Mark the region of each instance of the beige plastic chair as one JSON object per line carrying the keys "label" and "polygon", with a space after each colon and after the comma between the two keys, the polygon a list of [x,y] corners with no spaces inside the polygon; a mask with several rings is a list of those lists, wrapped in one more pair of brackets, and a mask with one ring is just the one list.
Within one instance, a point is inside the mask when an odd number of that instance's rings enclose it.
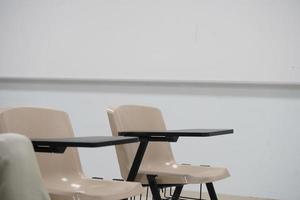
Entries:
{"label": "beige plastic chair", "polygon": [[[127,198],[132,196],[139,195],[142,191],[141,183],[129,182],[111,181],[90,179],[84,175],[82,170],[78,152],[76,148],[67,148],[64,154],[37,153],[37,158],[45,185],[49,192],[52,200],[114,200]],[[72,137],[74,136],[68,115],[64,112],[55,110],[40,108],[20,107],[18,108],[10,108],[0,111],[0,132],[14,132],[22,134],[30,138]]]}
{"label": "beige plastic chair", "polygon": [[[213,187],[211,183],[225,178],[229,176],[229,171],[225,168],[209,167],[178,164],[175,160],[169,142],[150,142],[146,150],[145,154],[135,181],[138,181],[144,184],[148,184],[147,175],[157,175],[156,180],[158,184],[191,184],[206,183]],[[111,129],[114,136],[118,136],[118,132],[125,131],[164,131],[166,128],[162,115],[159,109],[151,107],[131,105],[123,105],[114,109],[112,108],[107,109]],[[126,180],[139,144],[133,144],[128,144],[116,146],[116,150],[120,169],[123,178]]]}
{"label": "beige plastic chair", "polygon": [[43,185],[42,178],[40,172],[33,149],[32,145],[29,139],[24,136],[17,134],[10,133],[0,134],[0,199],[3,200],[51,200],[47,192]]}

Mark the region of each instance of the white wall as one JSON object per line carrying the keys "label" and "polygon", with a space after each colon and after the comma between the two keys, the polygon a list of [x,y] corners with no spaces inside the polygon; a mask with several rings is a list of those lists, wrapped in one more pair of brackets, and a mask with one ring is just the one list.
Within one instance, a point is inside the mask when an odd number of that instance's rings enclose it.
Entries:
{"label": "white wall", "polygon": [[[218,192],[276,198],[285,200],[300,199],[300,147],[299,143],[300,95],[299,41],[300,29],[300,4],[298,0],[232,0],[228,1],[160,0],[156,1],[82,0],[32,0],[28,1],[14,0],[0,0],[0,106],[44,106],[64,110],[70,114],[77,136],[100,135],[111,135],[105,111],[106,107],[124,104],[141,104],[157,106],[164,112],[168,128],[233,128],[236,134],[232,135],[201,139],[182,138],[173,147],[179,162],[227,166],[233,177],[215,184]],[[86,175],[110,178],[119,176],[117,161],[112,147],[96,149],[80,149],[81,157]],[[191,79],[198,80],[279,82],[284,83],[298,83],[298,85],[285,85],[196,83]],[[4,79],[4,77],[62,78],[67,77],[72,81]],[[133,81],[118,81],[119,78],[151,79],[161,79],[168,78],[173,83]],[[98,81],[75,80],[79,78],[100,78]],[[101,81],[101,79],[117,79],[114,81]],[[181,79],[188,82],[177,82]]]}
{"label": "white wall", "polygon": [[67,78],[157,79],[164,80],[228,81],[300,83],[300,39],[300,0],[147,0],[36,0],[0,0],[0,76]]}
{"label": "white wall", "polygon": [[[107,106],[114,106],[122,104],[145,104],[159,107],[163,112],[168,128],[233,128],[236,132],[232,135],[209,138],[181,138],[177,143],[172,145],[178,162],[187,162],[197,164],[208,164],[228,167],[232,176],[226,180],[216,183],[217,192],[246,195],[265,197],[270,197],[283,200],[300,199],[300,154],[299,136],[300,130],[299,122],[300,116],[300,86],[233,85],[209,84],[180,84],[111,82],[17,81],[0,80],[0,107],[7,106],[45,106],[63,110],[69,113],[77,136],[102,135],[111,135],[105,111]],[[84,170],[88,176],[102,176],[106,178],[119,177],[119,171],[113,147],[95,149],[80,149],[81,158]]]}

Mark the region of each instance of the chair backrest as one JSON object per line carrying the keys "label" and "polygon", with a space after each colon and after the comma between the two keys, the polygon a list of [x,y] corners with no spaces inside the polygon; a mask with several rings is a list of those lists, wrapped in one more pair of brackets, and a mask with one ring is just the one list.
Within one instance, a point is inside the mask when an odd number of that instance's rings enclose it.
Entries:
{"label": "chair backrest", "polygon": [[43,184],[40,172],[32,146],[30,140],[24,136],[16,134],[10,133],[5,134],[1,134],[0,137],[0,199],[3,200],[51,200],[46,190],[43,186]]}
{"label": "chair backrest", "polygon": [[[166,130],[165,124],[161,113],[159,109],[152,107],[141,106],[131,105],[125,105],[114,108],[116,109],[111,108],[107,109],[108,116],[113,136],[117,136],[119,131],[161,131]],[[170,144],[167,142],[150,142],[148,146],[141,165],[140,170],[146,170],[157,164],[175,163],[175,161],[171,148]],[[125,180],[127,178],[129,171],[138,147],[138,144],[134,143],[135,144],[130,144],[120,145],[116,146],[116,150],[119,164],[122,176]]]}
{"label": "chair backrest", "polygon": [[[22,134],[30,138],[47,138],[72,137],[74,136],[68,115],[64,112],[60,111],[42,108],[22,107],[10,108],[0,110],[0,133],[11,132]],[[69,177],[79,176],[83,175],[78,152],[76,148],[67,148],[66,152],[62,154],[36,153],[37,158],[46,186],[48,180],[55,179],[62,177],[68,178]]]}

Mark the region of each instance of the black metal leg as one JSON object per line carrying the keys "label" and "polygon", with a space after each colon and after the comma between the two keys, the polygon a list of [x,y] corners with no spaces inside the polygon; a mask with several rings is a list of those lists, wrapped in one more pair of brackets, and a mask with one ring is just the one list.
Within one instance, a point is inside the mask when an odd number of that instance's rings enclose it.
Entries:
{"label": "black metal leg", "polygon": [[154,200],[161,200],[160,192],[159,188],[155,179],[156,175],[147,175],[148,182],[151,190],[152,196]]}
{"label": "black metal leg", "polygon": [[[136,177],[141,163],[145,152],[148,144],[148,141],[141,140],[136,154],[132,165],[127,178],[127,181],[134,181]],[[128,199],[124,199],[122,200],[126,200]]]}
{"label": "black metal leg", "polygon": [[[139,169],[149,141],[147,138],[140,138],[140,143],[138,149],[131,167],[127,178],[127,181],[134,181],[138,173],[138,171]],[[151,191],[152,195],[154,200],[161,200],[160,191],[157,183],[155,179],[156,175],[147,175],[147,177]],[[176,188],[172,197],[172,200],[178,200],[180,196],[183,186],[183,185],[179,186],[176,186]]]}
{"label": "black metal leg", "polygon": [[183,188],[183,185],[179,186],[176,186],[175,190],[172,197],[172,200],[178,200],[180,196],[181,192]]}
{"label": "black metal leg", "polygon": [[140,143],[136,154],[132,165],[127,178],[127,181],[134,181],[136,177],[141,163],[146,150],[148,144],[148,140],[146,140],[140,139]]}
{"label": "black metal leg", "polygon": [[206,183],[206,186],[211,200],[218,200],[216,193],[214,188],[213,183]]}
{"label": "black metal leg", "polygon": [[202,183],[198,184],[200,185],[199,192],[199,199],[202,200]]}

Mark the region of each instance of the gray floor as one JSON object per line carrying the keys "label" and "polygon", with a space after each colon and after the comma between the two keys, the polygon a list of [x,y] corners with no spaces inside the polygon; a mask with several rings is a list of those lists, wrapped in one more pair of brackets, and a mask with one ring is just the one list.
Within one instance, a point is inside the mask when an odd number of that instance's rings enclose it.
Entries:
{"label": "gray floor", "polygon": [[[272,200],[270,199],[260,198],[254,197],[250,197],[236,196],[232,195],[218,194],[219,200]],[[199,197],[199,194],[196,192],[191,192],[185,191],[184,190],[183,195],[187,194],[186,195],[193,197]],[[204,192],[203,197],[205,200],[209,200],[209,197],[207,193],[205,193]]]}
{"label": "gray floor", "polygon": [[[275,199],[270,199],[254,197],[239,196],[231,195],[222,194],[218,194],[218,196],[219,200],[273,200]],[[182,194],[182,196],[186,196],[190,197],[199,198],[199,193],[197,192],[187,191],[183,191]],[[207,193],[203,193],[202,198],[204,200],[210,200],[210,199]],[[149,194],[148,199],[148,200],[152,200]],[[145,193],[143,196],[143,200],[145,200]],[[140,198],[135,198],[138,199]]]}

